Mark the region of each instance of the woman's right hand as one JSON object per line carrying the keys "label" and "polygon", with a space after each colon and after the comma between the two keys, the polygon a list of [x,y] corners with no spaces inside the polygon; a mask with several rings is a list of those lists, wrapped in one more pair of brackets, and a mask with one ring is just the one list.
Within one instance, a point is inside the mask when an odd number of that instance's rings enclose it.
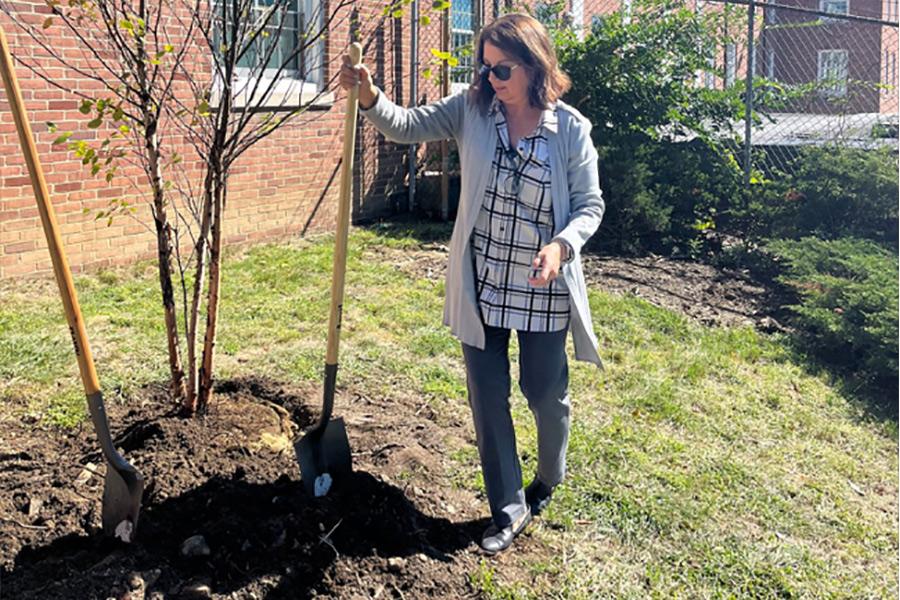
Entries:
{"label": "woman's right hand", "polygon": [[377,89],[372,82],[371,74],[367,67],[361,62],[355,69],[352,65],[351,58],[345,53],[339,77],[339,83],[342,88],[348,91],[358,84],[359,88],[359,102],[362,108],[367,109],[373,106],[377,97]]}

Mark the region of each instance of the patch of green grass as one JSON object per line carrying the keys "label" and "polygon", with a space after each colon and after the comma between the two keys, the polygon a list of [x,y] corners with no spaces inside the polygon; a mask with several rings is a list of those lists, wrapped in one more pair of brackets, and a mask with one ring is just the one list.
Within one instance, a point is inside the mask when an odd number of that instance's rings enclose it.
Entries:
{"label": "patch of green grass", "polygon": [[[869,419],[843,390],[841,383],[807,371],[784,340],[745,328],[707,328],[638,298],[591,291],[589,297],[606,370],[570,361],[572,420],[567,479],[532,532],[546,551],[514,555],[515,578],[485,563],[471,575],[471,584],[488,598],[562,598],[897,597],[897,422]],[[460,345],[441,324],[442,284],[410,277],[381,256],[380,247],[419,248],[421,244],[447,243],[447,225],[416,226],[407,222],[354,231],[351,237],[337,385],[387,399],[399,393],[419,395],[439,415],[470,426]],[[320,381],[327,337],[333,239],[324,236],[288,244],[259,246],[228,257],[222,279],[222,308],[217,361],[219,377],[262,375],[290,382]],[[58,298],[49,284],[37,293],[24,283],[0,297],[0,400],[43,416],[45,421],[70,427],[85,419],[84,399]],[[167,364],[159,291],[151,264],[78,277],[77,284],[101,381],[110,402],[125,402],[139,386],[166,380]],[[450,485],[484,496],[484,487],[475,446],[456,439],[447,458]],[[531,413],[514,384],[512,403],[525,481],[535,470],[536,431]]]}

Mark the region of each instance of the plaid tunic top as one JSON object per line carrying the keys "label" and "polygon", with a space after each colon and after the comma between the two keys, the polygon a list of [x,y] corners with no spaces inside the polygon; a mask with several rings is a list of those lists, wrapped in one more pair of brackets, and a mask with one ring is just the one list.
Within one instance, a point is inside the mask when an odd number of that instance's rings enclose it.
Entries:
{"label": "plaid tunic top", "polygon": [[489,113],[494,119],[498,134],[498,143],[494,152],[491,172],[471,240],[475,265],[476,293],[482,318],[485,325],[531,332],[554,332],[568,327],[570,309],[568,291],[561,276],[545,287],[532,287],[527,280],[533,274],[532,263],[540,249],[551,241],[554,228],[550,187],[551,178],[549,150],[543,125],[557,119],[556,108],[544,110],[535,132],[519,140],[516,149],[510,148],[507,121],[500,102],[495,98]]}

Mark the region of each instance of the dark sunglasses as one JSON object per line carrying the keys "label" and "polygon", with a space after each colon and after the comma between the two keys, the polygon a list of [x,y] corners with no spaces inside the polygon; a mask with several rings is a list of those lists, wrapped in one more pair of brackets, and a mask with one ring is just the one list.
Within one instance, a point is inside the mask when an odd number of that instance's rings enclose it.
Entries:
{"label": "dark sunglasses", "polygon": [[513,70],[519,66],[518,64],[511,65],[496,65],[492,67],[489,67],[483,64],[480,70],[480,75],[486,78],[490,72],[493,72],[496,78],[502,81],[506,81],[510,79]]}

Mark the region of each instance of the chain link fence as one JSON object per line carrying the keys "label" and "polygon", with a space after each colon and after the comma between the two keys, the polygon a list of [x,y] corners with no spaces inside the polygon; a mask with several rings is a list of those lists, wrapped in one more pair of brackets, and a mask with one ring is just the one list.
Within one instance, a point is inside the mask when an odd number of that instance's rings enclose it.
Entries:
{"label": "chain link fence", "polygon": [[[887,145],[897,148],[898,98],[897,90],[898,0],[782,0],[778,2],[759,2],[748,0],[692,0],[683,5],[716,22],[722,42],[709,57],[709,69],[698,73],[690,85],[721,89],[738,86],[754,117],[753,122],[735,124],[741,134],[738,152],[749,178],[750,166],[771,173],[775,169],[790,173],[793,159],[801,148],[812,145],[831,144],[865,148]],[[627,23],[638,9],[636,0],[562,0],[543,2],[524,2],[508,0],[453,0],[449,8],[439,0],[430,6],[421,5],[415,34],[418,40],[415,103],[431,102],[471,83],[475,73],[473,45],[482,26],[509,11],[525,11],[557,28],[562,20],[580,39],[590,35],[595,23],[619,11]],[[419,180],[439,191],[438,179],[442,172],[454,173],[456,166],[453,148],[434,144],[418,152]],[[447,216],[446,199],[440,211]],[[439,192],[446,193],[446,181]],[[442,56],[450,61],[442,65]]]}

